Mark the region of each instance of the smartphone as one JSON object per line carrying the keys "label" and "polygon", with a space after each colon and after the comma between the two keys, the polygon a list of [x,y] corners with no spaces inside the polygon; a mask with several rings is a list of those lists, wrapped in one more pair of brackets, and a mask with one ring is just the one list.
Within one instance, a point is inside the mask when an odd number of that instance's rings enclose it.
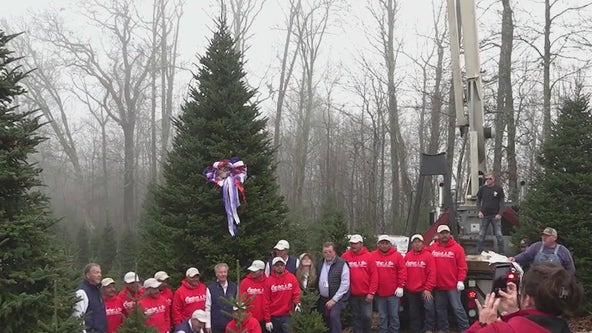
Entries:
{"label": "smartphone", "polygon": [[507,291],[507,286],[508,282],[514,282],[518,287],[519,274],[515,268],[513,267],[511,263],[498,263],[495,269],[492,287],[492,293],[493,291],[498,298],[500,290]]}

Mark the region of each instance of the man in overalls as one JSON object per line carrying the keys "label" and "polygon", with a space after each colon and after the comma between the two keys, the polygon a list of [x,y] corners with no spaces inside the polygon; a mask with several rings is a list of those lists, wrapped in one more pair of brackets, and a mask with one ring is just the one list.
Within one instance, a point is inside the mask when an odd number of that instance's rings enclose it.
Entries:
{"label": "man in overalls", "polygon": [[547,262],[562,266],[569,271],[575,273],[575,265],[570,251],[564,246],[558,243],[557,242],[557,232],[554,228],[548,227],[543,230],[541,237],[541,241],[533,243],[524,251],[514,257],[510,257],[509,260],[517,262],[522,265],[530,264],[533,266],[545,262]]}

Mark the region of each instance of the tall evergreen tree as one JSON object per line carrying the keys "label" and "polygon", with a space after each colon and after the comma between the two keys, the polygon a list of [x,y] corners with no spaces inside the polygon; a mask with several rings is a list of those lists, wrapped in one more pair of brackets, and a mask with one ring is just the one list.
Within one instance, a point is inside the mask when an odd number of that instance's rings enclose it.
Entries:
{"label": "tall evergreen tree", "polygon": [[[273,159],[273,150],[266,128],[266,120],[260,113],[257,103],[253,101],[256,91],[248,87],[246,83],[241,54],[237,52],[225,21],[221,19],[204,56],[200,57],[197,72],[194,76],[196,84],[191,88],[189,97],[182,109],[182,114],[174,122],[177,132],[172,149],[163,168],[164,183],[153,186],[145,204],[146,216],[140,254],[141,267],[151,272],[161,268],[174,273],[173,278],[180,278],[179,272],[184,272],[187,267],[196,266],[211,277],[213,265],[221,260],[231,264],[237,258],[244,267],[255,258],[262,258],[278,239],[284,223],[286,209],[274,176],[275,163]],[[204,180],[203,170],[213,162],[238,156],[248,167],[248,177],[244,184],[248,204],[243,203],[239,210],[240,222],[237,236],[231,237],[228,230],[220,189]]]}
{"label": "tall evergreen tree", "polygon": [[[592,249],[589,244],[589,236],[592,225],[591,217],[592,213],[592,156],[592,112],[589,105],[589,96],[578,88],[574,96],[566,99],[559,110],[557,121],[553,125],[549,136],[546,140],[538,158],[543,170],[538,176],[521,208],[521,221],[525,226],[519,229],[514,237],[515,242],[525,237],[533,241],[540,240],[540,233],[547,226],[555,228],[558,232],[559,238],[558,242],[568,247],[571,251],[575,262],[577,274],[588,291],[592,288]],[[592,301],[587,307],[592,311]]]}
{"label": "tall evergreen tree", "polygon": [[37,188],[42,185],[39,178],[41,170],[34,164],[28,161],[29,156],[34,153],[37,145],[45,139],[36,134],[41,125],[36,111],[19,111],[15,101],[16,97],[26,92],[19,82],[26,76],[26,72],[14,62],[19,60],[5,45],[17,35],[7,35],[0,29],[0,305],[0,330],[5,333],[22,332],[81,332],[81,322],[71,316],[75,299],[73,291],[73,272],[65,263],[65,255],[57,248],[55,240],[49,236],[49,231],[56,221],[49,213],[48,200]]}

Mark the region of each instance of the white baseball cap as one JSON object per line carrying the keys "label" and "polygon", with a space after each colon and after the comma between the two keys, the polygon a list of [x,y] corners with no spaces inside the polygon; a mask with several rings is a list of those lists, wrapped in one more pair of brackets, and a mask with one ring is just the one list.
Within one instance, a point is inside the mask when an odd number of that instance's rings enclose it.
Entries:
{"label": "white baseball cap", "polygon": [[254,260],[248,270],[254,272],[265,269],[265,264],[263,261],[259,260]]}
{"label": "white baseball cap", "polygon": [[170,276],[164,271],[159,271],[154,274],[154,278],[160,281],[163,281],[170,278]]}
{"label": "white baseball cap", "polygon": [[284,259],[281,257],[275,257],[272,261],[272,266],[274,265],[278,262],[282,262],[284,264],[286,263]]}
{"label": "white baseball cap", "polygon": [[351,235],[349,239],[349,243],[363,243],[363,238],[362,236],[358,234],[353,234],[355,235]]}
{"label": "white baseball cap", "polygon": [[290,247],[289,242],[285,240],[279,240],[277,244],[275,245],[274,249],[281,250],[288,250]]}
{"label": "white baseball cap", "polygon": [[159,288],[162,283],[156,279],[154,278],[150,278],[146,280],[145,280],[143,285],[145,289],[146,288]]}
{"label": "white baseball cap", "polygon": [[391,242],[391,238],[387,235],[380,235],[377,242],[386,241]]}
{"label": "white baseball cap", "polygon": [[196,319],[201,322],[205,324],[208,320],[208,315],[204,310],[198,309],[193,312],[191,317],[192,319]]}
{"label": "white baseball cap", "polygon": [[192,268],[187,269],[186,274],[187,277],[193,277],[200,274],[198,269],[194,267],[190,267]]}
{"label": "white baseball cap", "polygon": [[449,229],[448,225],[439,225],[437,229],[437,233],[439,233],[445,231],[451,232],[450,231],[450,227]]}
{"label": "white baseball cap", "polygon": [[411,242],[412,242],[416,239],[418,239],[422,241],[423,243],[424,239],[423,236],[419,234],[413,234],[415,235],[411,236]]}
{"label": "white baseball cap", "polygon": [[127,272],[124,276],[124,282],[127,283],[139,282],[140,280],[140,279],[137,273],[130,271],[131,272]]}
{"label": "white baseball cap", "polygon": [[115,281],[111,278],[108,277],[101,280],[101,286],[104,287],[108,286],[115,283]]}

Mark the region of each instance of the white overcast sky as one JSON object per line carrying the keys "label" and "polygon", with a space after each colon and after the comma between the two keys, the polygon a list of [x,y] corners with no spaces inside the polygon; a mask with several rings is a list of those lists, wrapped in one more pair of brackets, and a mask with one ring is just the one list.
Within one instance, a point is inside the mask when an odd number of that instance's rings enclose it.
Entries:
{"label": "white overcast sky", "polygon": [[[280,28],[284,26],[284,14],[281,7],[287,7],[287,0],[266,0],[264,8],[258,17],[251,31],[253,37],[248,41],[249,47],[246,56],[247,61],[246,68],[251,85],[259,86],[262,94],[266,94],[266,82],[274,79],[274,75],[278,72],[279,63],[277,56],[281,49],[285,35]],[[349,10],[341,12],[336,24],[331,27],[322,48],[318,63],[319,68],[335,67],[352,69],[362,50],[370,52],[371,48],[363,31],[363,24],[373,24],[373,19],[365,8],[372,0],[349,0]],[[212,35],[212,30],[215,25],[213,18],[218,16],[218,0],[186,0],[181,25],[179,43],[180,63],[184,63],[191,70],[195,70],[196,54],[202,54]],[[398,0],[399,9],[396,31],[402,40],[404,52],[419,57],[420,52],[426,52],[425,39],[418,36],[431,34],[433,24],[432,13],[433,3],[440,4],[446,0]],[[30,16],[32,12],[42,11],[46,8],[59,8],[63,16],[74,18],[68,23],[76,24],[83,30],[85,23],[80,17],[80,4],[85,2],[78,0],[16,0],[3,2],[0,6],[0,18],[9,22]],[[481,36],[499,31],[499,13],[501,9],[501,2],[497,0],[479,0],[479,7],[478,11]],[[411,76],[416,69],[409,58],[400,55],[398,74],[403,77]],[[519,0],[521,5],[531,4],[536,10],[531,11],[533,17],[543,13],[542,0]],[[186,71],[178,76],[180,86],[189,84],[190,72]],[[143,0],[147,13],[146,17],[150,17],[152,0]],[[584,0],[562,0],[568,3],[576,3]],[[483,8],[487,8],[488,15],[482,16]],[[482,55],[482,62],[487,61],[487,55]],[[513,1],[513,6],[517,5],[518,1]],[[482,25],[490,23],[488,28]],[[495,58],[495,52],[490,57]],[[377,34],[376,29],[371,32]]]}

